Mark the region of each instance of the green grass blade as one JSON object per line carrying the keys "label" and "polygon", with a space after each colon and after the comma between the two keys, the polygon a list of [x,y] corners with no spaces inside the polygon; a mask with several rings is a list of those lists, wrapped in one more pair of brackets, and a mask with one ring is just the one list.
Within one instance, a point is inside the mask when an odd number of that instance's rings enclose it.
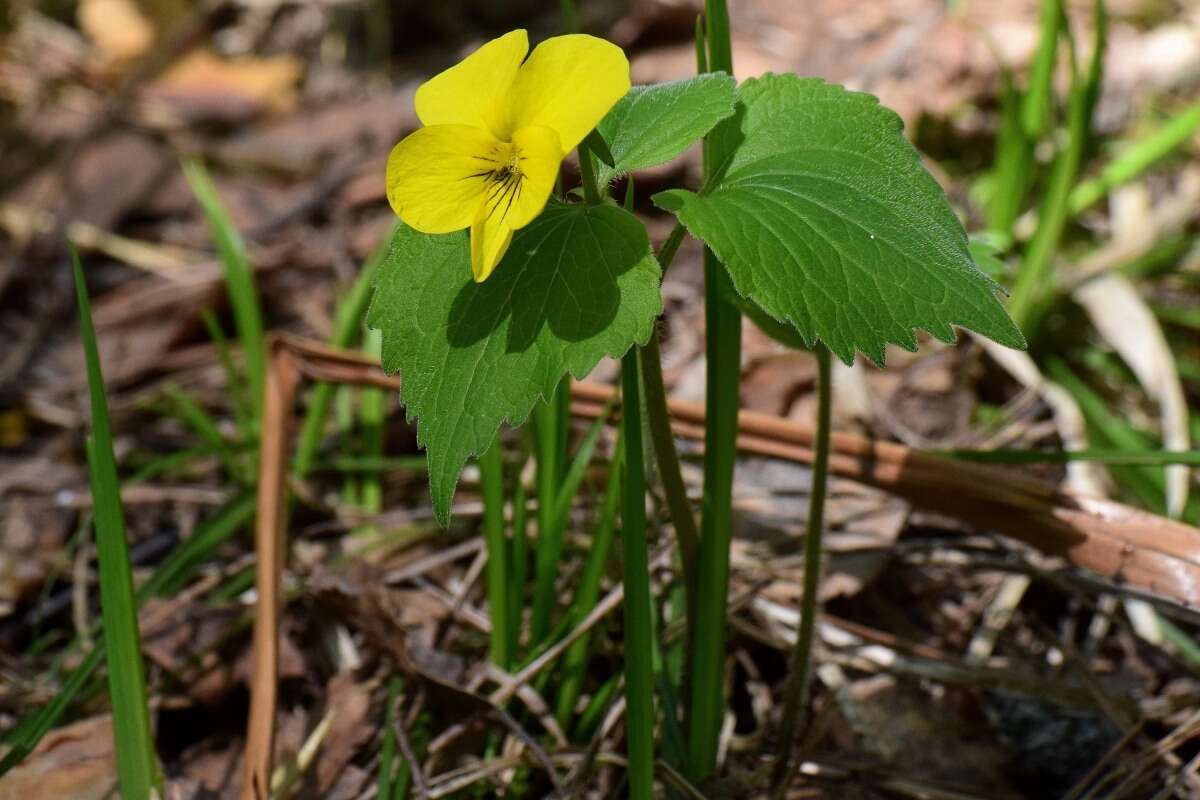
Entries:
{"label": "green grass blade", "polygon": [[396,770],[397,736],[396,738],[397,711],[404,680],[402,676],[396,674],[389,682],[385,719],[384,738],[380,752],[377,800],[391,800],[393,793],[393,780]]}
{"label": "green grass blade", "polygon": [[1005,249],[1012,241],[1014,225],[1023,207],[1032,176],[1033,159],[1035,142],[1026,135],[1022,117],[1022,95],[1016,86],[1011,71],[1002,68],[1001,122],[995,147],[994,166],[987,204],[988,225],[991,233],[997,237]]}
{"label": "green grass blade", "polygon": [[560,536],[565,532],[570,512],[593,456],[601,434],[606,426],[607,419],[613,406],[611,398],[605,405],[600,416],[592,424],[580,445],[561,483],[554,505],[553,523]]}
{"label": "green grass blade", "polygon": [[261,419],[264,394],[266,359],[264,328],[260,300],[252,268],[249,263],[241,236],[233,225],[202,162],[196,159],[188,159],[183,164],[183,171],[196,198],[202,207],[218,249],[235,324],[245,360],[246,377],[256,421]]}
{"label": "green grass blade", "polygon": [[653,794],[655,709],[654,703],[652,599],[651,601],[645,504],[645,481],[637,350],[632,348],[622,360],[622,428],[626,451],[623,486],[622,528],[624,580],[624,654],[629,795],[632,800],[651,800]]}
{"label": "green grass blade", "polygon": [[1061,0],[1041,0],[1041,31],[1038,49],[1031,72],[1029,87],[1024,97],[1021,113],[1023,129],[1029,139],[1036,140],[1046,133],[1050,123],[1053,97],[1053,81],[1059,37],[1063,32],[1065,13]]}
{"label": "green grass blade", "polygon": [[515,659],[519,651],[524,605],[524,594],[528,569],[527,504],[526,490],[523,481],[517,480],[513,496],[511,556],[508,563],[510,571],[509,609],[508,614],[510,639],[508,645],[508,651]]}
{"label": "green grass blade", "polygon": [[[235,499],[198,527],[192,536],[177,546],[138,590],[136,597],[139,610],[151,596],[166,594],[175,591],[183,585],[198,565],[208,558],[214,550],[252,519],[256,506],[254,494],[248,492]],[[4,736],[3,742],[11,748],[0,761],[0,775],[6,773],[34,749],[44,734],[51,729],[88,685],[95,672],[103,662],[105,651],[101,641],[97,641],[92,650],[68,675],[58,693],[46,706],[22,718],[18,724]]]}
{"label": "green grass blade", "polygon": [[1200,126],[1200,101],[1188,107],[1147,137],[1126,147],[1104,167],[1096,177],[1079,183],[1072,191],[1069,198],[1069,207],[1072,214],[1078,214],[1107,195],[1111,190],[1134,179],[1158,162],[1175,152],[1190,141]]}
{"label": "green grass blade", "polygon": [[[366,387],[361,389],[360,402],[360,421],[363,444],[363,458],[381,460],[384,454],[386,397],[383,388]],[[369,472],[363,476],[361,490],[361,502],[363,510],[372,514],[378,514],[382,509],[382,488],[381,477],[378,472]],[[364,350],[365,354],[376,359],[380,357],[382,346],[382,335],[379,331],[367,330],[364,334]]]}
{"label": "green grass blade", "polygon": [[1091,119],[1096,97],[1096,87],[1099,83],[1105,37],[1106,17],[1102,12],[1096,19],[1096,50],[1087,73],[1083,76],[1076,74],[1068,104],[1067,143],[1055,160],[1039,212],[1038,227],[1026,251],[1024,261],[1013,287],[1009,310],[1013,319],[1029,338],[1038,321],[1043,306],[1052,293],[1054,259],[1069,216],[1069,197],[1080,168],[1090,136]]}
{"label": "green grass blade", "polygon": [[[570,613],[570,627],[578,625],[595,606],[599,598],[602,578],[614,536],[621,486],[620,476],[624,459],[624,438],[619,436],[615,452],[611,461],[609,481]],[[574,642],[564,654],[563,675],[558,694],[556,713],[560,725],[566,728],[572,716],[583,687],[591,641],[590,635],[584,635]]]}
{"label": "green grass blade", "polygon": [[165,390],[179,417],[216,455],[229,478],[236,481],[241,481],[246,477],[239,468],[234,456],[234,450],[222,435],[215,419],[186,393],[175,385],[168,385]]}
{"label": "green grass blade", "polygon": [[[335,319],[335,329],[329,343],[336,347],[346,348],[352,346],[355,338],[362,329],[363,318],[370,303],[375,276],[389,251],[391,241],[396,228],[394,227],[372,252],[349,291],[339,304]],[[319,450],[334,389],[333,384],[319,383],[314,388],[310,396],[305,417],[301,426],[291,471],[300,476],[307,475],[312,468]]]}
{"label": "green grass blade", "polygon": [[144,677],[141,644],[124,520],[100,362],[85,281],[78,254],[71,250],[91,403],[92,433],[86,444],[93,496],[101,605],[113,716],[114,736],[121,796],[132,800],[146,800],[154,790],[161,795],[163,786],[153,742]]}
{"label": "green grass blade", "polygon": [[1178,464],[1200,467],[1200,450],[1174,451],[1147,449],[1126,450],[1089,448],[1075,451],[1013,450],[1006,449],[992,450],[951,449],[947,450],[924,450],[922,454],[982,463],[1017,464],[1059,464],[1083,461],[1102,463],[1109,465],[1159,467]]}
{"label": "green grass blade", "polygon": [[253,441],[256,435],[253,420],[253,414],[242,378],[233,360],[229,343],[216,316],[211,309],[205,308],[200,313],[207,332],[212,342],[226,378],[226,384],[231,406],[241,437],[247,441]]}
{"label": "green grass blade", "polygon": [[501,441],[499,436],[478,459],[484,508],[483,523],[485,541],[487,549],[487,584],[488,608],[491,619],[490,652],[492,662],[503,669],[511,667],[512,653],[509,648],[512,641],[509,614],[512,604],[508,596],[509,587],[508,546],[505,531],[504,508],[504,473]]}

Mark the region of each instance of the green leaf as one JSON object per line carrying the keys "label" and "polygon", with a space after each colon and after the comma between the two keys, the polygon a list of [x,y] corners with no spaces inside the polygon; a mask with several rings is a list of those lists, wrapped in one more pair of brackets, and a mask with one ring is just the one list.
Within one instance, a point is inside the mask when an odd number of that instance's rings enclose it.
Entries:
{"label": "green leaf", "polygon": [[647,342],[662,306],[659,285],[661,270],[653,257],[644,227],[630,213],[609,204],[592,207],[551,203],[540,218],[517,233],[503,261],[484,284],[471,279],[468,236],[465,232],[433,237],[402,226],[393,239],[391,251],[379,274],[367,324],[382,331],[384,369],[401,374],[401,398],[409,418],[417,420],[419,441],[427,450],[431,492],[437,520],[446,525],[457,477],[467,459],[486,450],[502,422],[521,424],[540,397],[550,398],[565,372],[582,379],[604,356],[620,357],[632,344]]}
{"label": "green leaf", "polygon": [[795,75],[768,75],[742,85],[738,114],[720,129],[736,129],[742,139],[714,189],[705,196],[682,190],[664,191],[653,198],[660,207],[674,212],[691,233],[706,242],[725,265],[736,290],[778,319],[790,323],[810,346],[820,340],[848,364],[858,349],[881,365],[888,341],[913,351],[917,344],[914,328],[922,328],[946,343],[955,340],[952,325],[965,326],[1010,347],[1024,348],[1026,342],[994,294],[1000,288],[975,266],[968,251],[966,235],[937,183],[922,167],[918,153],[903,136],[900,117],[879,105],[875,97]]}
{"label": "green leaf", "polygon": [[632,171],[658,165],[677,157],[721,120],[733,115],[736,98],[736,81],[725,73],[709,73],[691,79],[657,85],[633,87],[609,112],[596,129],[608,144],[614,162],[612,166],[600,166],[597,177],[601,185]]}

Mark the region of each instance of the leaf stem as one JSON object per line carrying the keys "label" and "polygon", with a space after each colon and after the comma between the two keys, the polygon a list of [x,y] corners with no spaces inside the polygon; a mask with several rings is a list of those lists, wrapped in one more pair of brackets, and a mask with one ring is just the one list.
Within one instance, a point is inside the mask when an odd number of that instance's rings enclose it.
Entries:
{"label": "leaf stem", "polygon": [[585,201],[590,205],[598,205],[601,201],[601,196],[597,184],[595,167],[591,150],[585,143],[581,142],[577,148],[577,152],[581,177],[582,188],[584,193]]}
{"label": "leaf stem", "polygon": [[[535,405],[532,417],[537,463],[537,517],[538,539],[536,551],[534,601],[530,633],[530,645],[536,647],[550,631],[551,619],[556,602],[558,569],[563,543],[563,529],[556,524],[556,513],[561,474],[561,455],[563,451],[561,441],[563,408],[557,396]],[[568,376],[556,389],[557,393],[569,392]]]}
{"label": "leaf stem", "polygon": [[624,663],[625,667],[629,797],[633,800],[651,800],[653,793],[655,715],[653,673],[653,632],[645,506],[645,481],[638,376],[638,352],[631,349],[622,359],[622,430],[625,444],[624,481],[622,520],[624,583]]}
{"label": "leaf stem", "polygon": [[[728,274],[711,249],[705,247],[706,381],[706,404],[704,485],[701,530],[697,557],[695,601],[688,608],[694,611],[694,621],[689,626],[691,638],[691,664],[686,678],[691,692],[687,709],[689,729],[689,778],[697,783],[716,771],[719,733],[725,709],[724,694],[725,638],[732,526],[732,487],[735,463],[740,381],[741,339],[741,313],[730,300],[733,290]],[[725,0],[705,0],[705,17],[707,64],[708,69],[733,74],[729,17]],[[703,156],[706,183],[729,157],[730,140],[711,136],[705,138]]]}
{"label": "leaf stem", "polygon": [[805,537],[803,589],[800,610],[800,622],[797,641],[792,653],[779,739],[780,753],[772,775],[772,798],[782,798],[790,781],[792,756],[802,710],[807,703],[811,674],[811,654],[815,631],[821,563],[824,507],[826,497],[829,459],[832,397],[830,352],[824,344],[818,344],[815,350],[818,363],[818,413],[809,509]]}

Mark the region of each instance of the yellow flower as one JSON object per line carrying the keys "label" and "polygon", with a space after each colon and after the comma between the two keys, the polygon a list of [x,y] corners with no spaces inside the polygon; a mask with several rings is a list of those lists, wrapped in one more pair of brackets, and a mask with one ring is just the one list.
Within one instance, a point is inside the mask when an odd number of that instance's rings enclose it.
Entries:
{"label": "yellow flower", "polygon": [[420,85],[415,96],[415,111],[424,126],[398,143],[390,154],[387,167],[387,193],[391,206],[406,224],[424,233],[441,234],[471,227],[472,270],[476,281],[486,280],[505,253],[514,231],[530,223],[540,214],[554,186],[563,157],[581,141],[630,87],[629,64],[621,49],[601,39],[581,34],[554,37],[539,44],[525,60],[528,44],[526,30],[516,30],[487,43],[459,63]]}

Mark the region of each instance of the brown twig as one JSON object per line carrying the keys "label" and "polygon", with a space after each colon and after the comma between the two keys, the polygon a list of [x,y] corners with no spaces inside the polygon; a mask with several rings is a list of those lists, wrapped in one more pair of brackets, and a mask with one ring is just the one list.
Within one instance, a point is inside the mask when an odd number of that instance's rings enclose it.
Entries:
{"label": "brown twig", "polygon": [[285,554],[285,520],[286,476],[289,433],[298,375],[292,353],[279,339],[271,342],[270,365],[266,381],[258,482],[258,508],[255,530],[257,608],[255,616],[253,642],[253,672],[245,754],[245,767],[242,800],[265,800],[270,797],[275,719],[278,664],[281,572]]}

